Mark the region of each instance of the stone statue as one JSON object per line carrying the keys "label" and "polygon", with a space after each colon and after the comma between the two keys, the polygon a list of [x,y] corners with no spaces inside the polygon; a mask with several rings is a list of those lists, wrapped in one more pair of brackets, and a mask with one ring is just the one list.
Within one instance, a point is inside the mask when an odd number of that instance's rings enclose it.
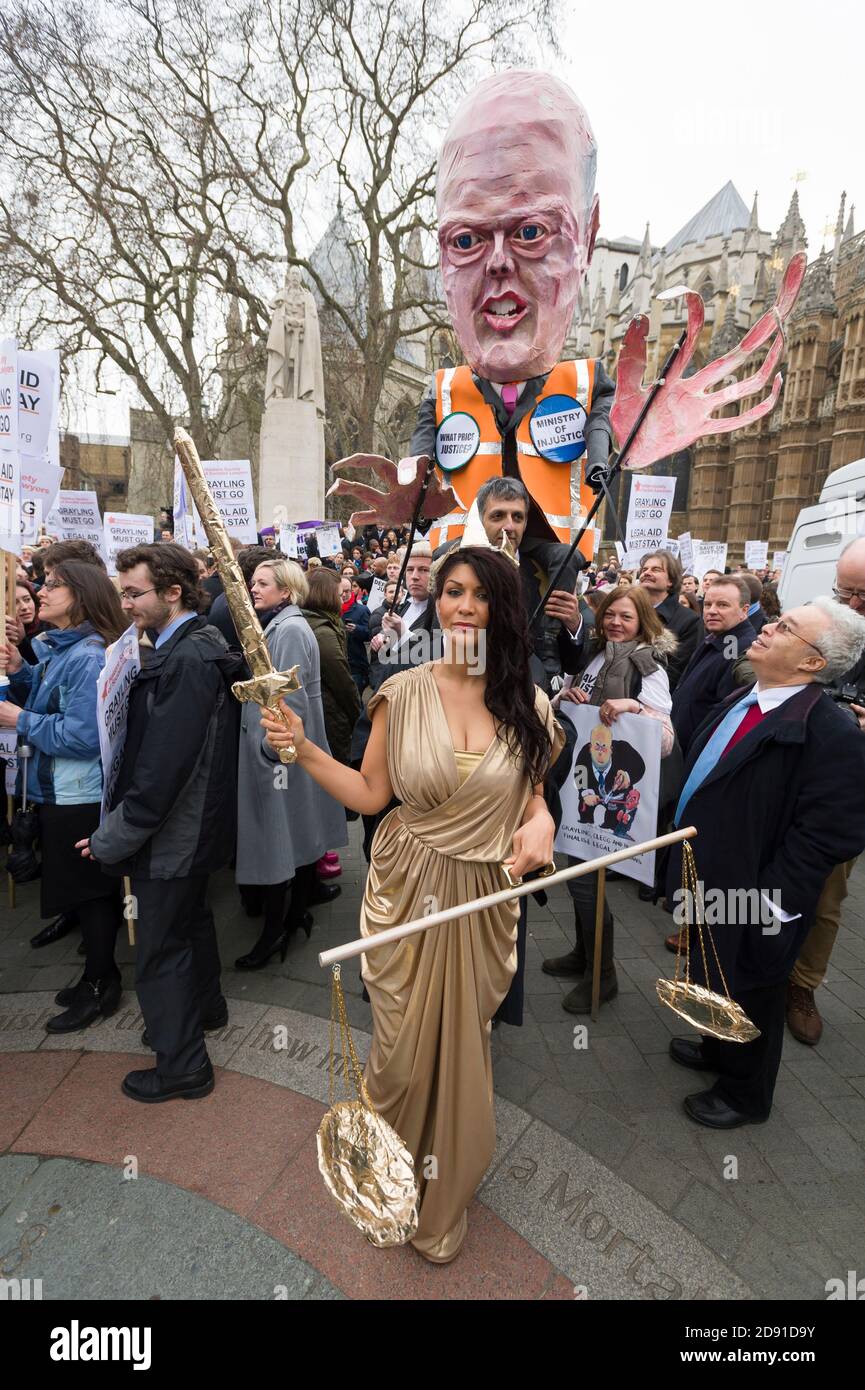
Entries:
{"label": "stone statue", "polygon": [[319,323],[315,299],[303,284],[297,267],[288,268],[284,285],[273,304],[273,316],[267,339],[267,360],[259,456],[258,515],[259,526],[280,526],[286,523],[324,517],[325,456],[324,428],[325,404]]}
{"label": "stone statue", "polygon": [[267,340],[267,367],[265,387],[265,408],[272,399],[292,399],[312,401],[320,416],[324,416],[324,391],[319,324],[316,304],[312,295],[302,283],[299,270],[290,266],[283,288],[274,302],[274,313]]}

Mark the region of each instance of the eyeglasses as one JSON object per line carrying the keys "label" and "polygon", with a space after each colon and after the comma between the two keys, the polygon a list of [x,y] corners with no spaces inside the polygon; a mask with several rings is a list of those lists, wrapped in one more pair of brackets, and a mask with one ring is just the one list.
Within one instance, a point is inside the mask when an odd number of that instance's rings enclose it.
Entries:
{"label": "eyeglasses", "polygon": [[155,587],[147,590],[137,592],[132,590],[122,589],[119,592],[120,598],[125,601],[134,601],[151,592],[156,592]]}
{"label": "eyeglasses", "polygon": [[824,655],[820,649],[814,644],[806,640],[798,633],[784,620],[780,619],[772,625],[777,632],[791,635],[808,645],[822,657]]}
{"label": "eyeglasses", "polygon": [[63,581],[55,580],[47,580],[43,585],[43,590],[53,590],[66,587]]}
{"label": "eyeglasses", "polygon": [[861,602],[865,602],[865,591],[861,590],[856,590],[844,589],[834,586],[832,591],[835,598],[840,602],[845,604],[850,602],[854,597]]}

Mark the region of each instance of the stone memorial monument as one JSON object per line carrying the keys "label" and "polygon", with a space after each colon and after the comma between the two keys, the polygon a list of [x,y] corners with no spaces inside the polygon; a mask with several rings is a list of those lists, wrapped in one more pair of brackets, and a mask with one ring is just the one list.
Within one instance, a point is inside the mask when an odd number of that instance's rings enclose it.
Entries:
{"label": "stone memorial monument", "polygon": [[274,303],[274,313],[267,340],[267,366],[265,386],[265,406],[260,439],[258,526],[324,518],[324,389],[318,314],[313,296],[303,284],[297,267],[289,268],[285,283]]}

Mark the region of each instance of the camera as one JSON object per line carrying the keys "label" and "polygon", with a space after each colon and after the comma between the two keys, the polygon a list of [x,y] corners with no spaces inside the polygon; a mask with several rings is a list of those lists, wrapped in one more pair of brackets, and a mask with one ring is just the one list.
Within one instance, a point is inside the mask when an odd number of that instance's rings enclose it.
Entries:
{"label": "camera", "polygon": [[838,687],[830,688],[827,692],[834,701],[858,723],[859,717],[851,707],[855,705],[865,709],[865,691],[850,683],[844,683]]}

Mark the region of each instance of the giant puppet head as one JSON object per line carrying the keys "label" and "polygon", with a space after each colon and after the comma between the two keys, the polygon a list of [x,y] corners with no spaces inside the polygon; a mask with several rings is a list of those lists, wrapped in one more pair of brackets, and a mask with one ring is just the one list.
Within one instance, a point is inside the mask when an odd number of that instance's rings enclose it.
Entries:
{"label": "giant puppet head", "polygon": [[446,298],[458,341],[469,365],[483,378],[497,382],[523,381],[548,372],[558,363],[591,256],[598,225],[598,200],[595,194],[596,145],[586,111],[570,89],[551,74],[530,70],[513,70],[485,79],[459,106],[445,138],[439,162],[437,196],[442,276]]}

